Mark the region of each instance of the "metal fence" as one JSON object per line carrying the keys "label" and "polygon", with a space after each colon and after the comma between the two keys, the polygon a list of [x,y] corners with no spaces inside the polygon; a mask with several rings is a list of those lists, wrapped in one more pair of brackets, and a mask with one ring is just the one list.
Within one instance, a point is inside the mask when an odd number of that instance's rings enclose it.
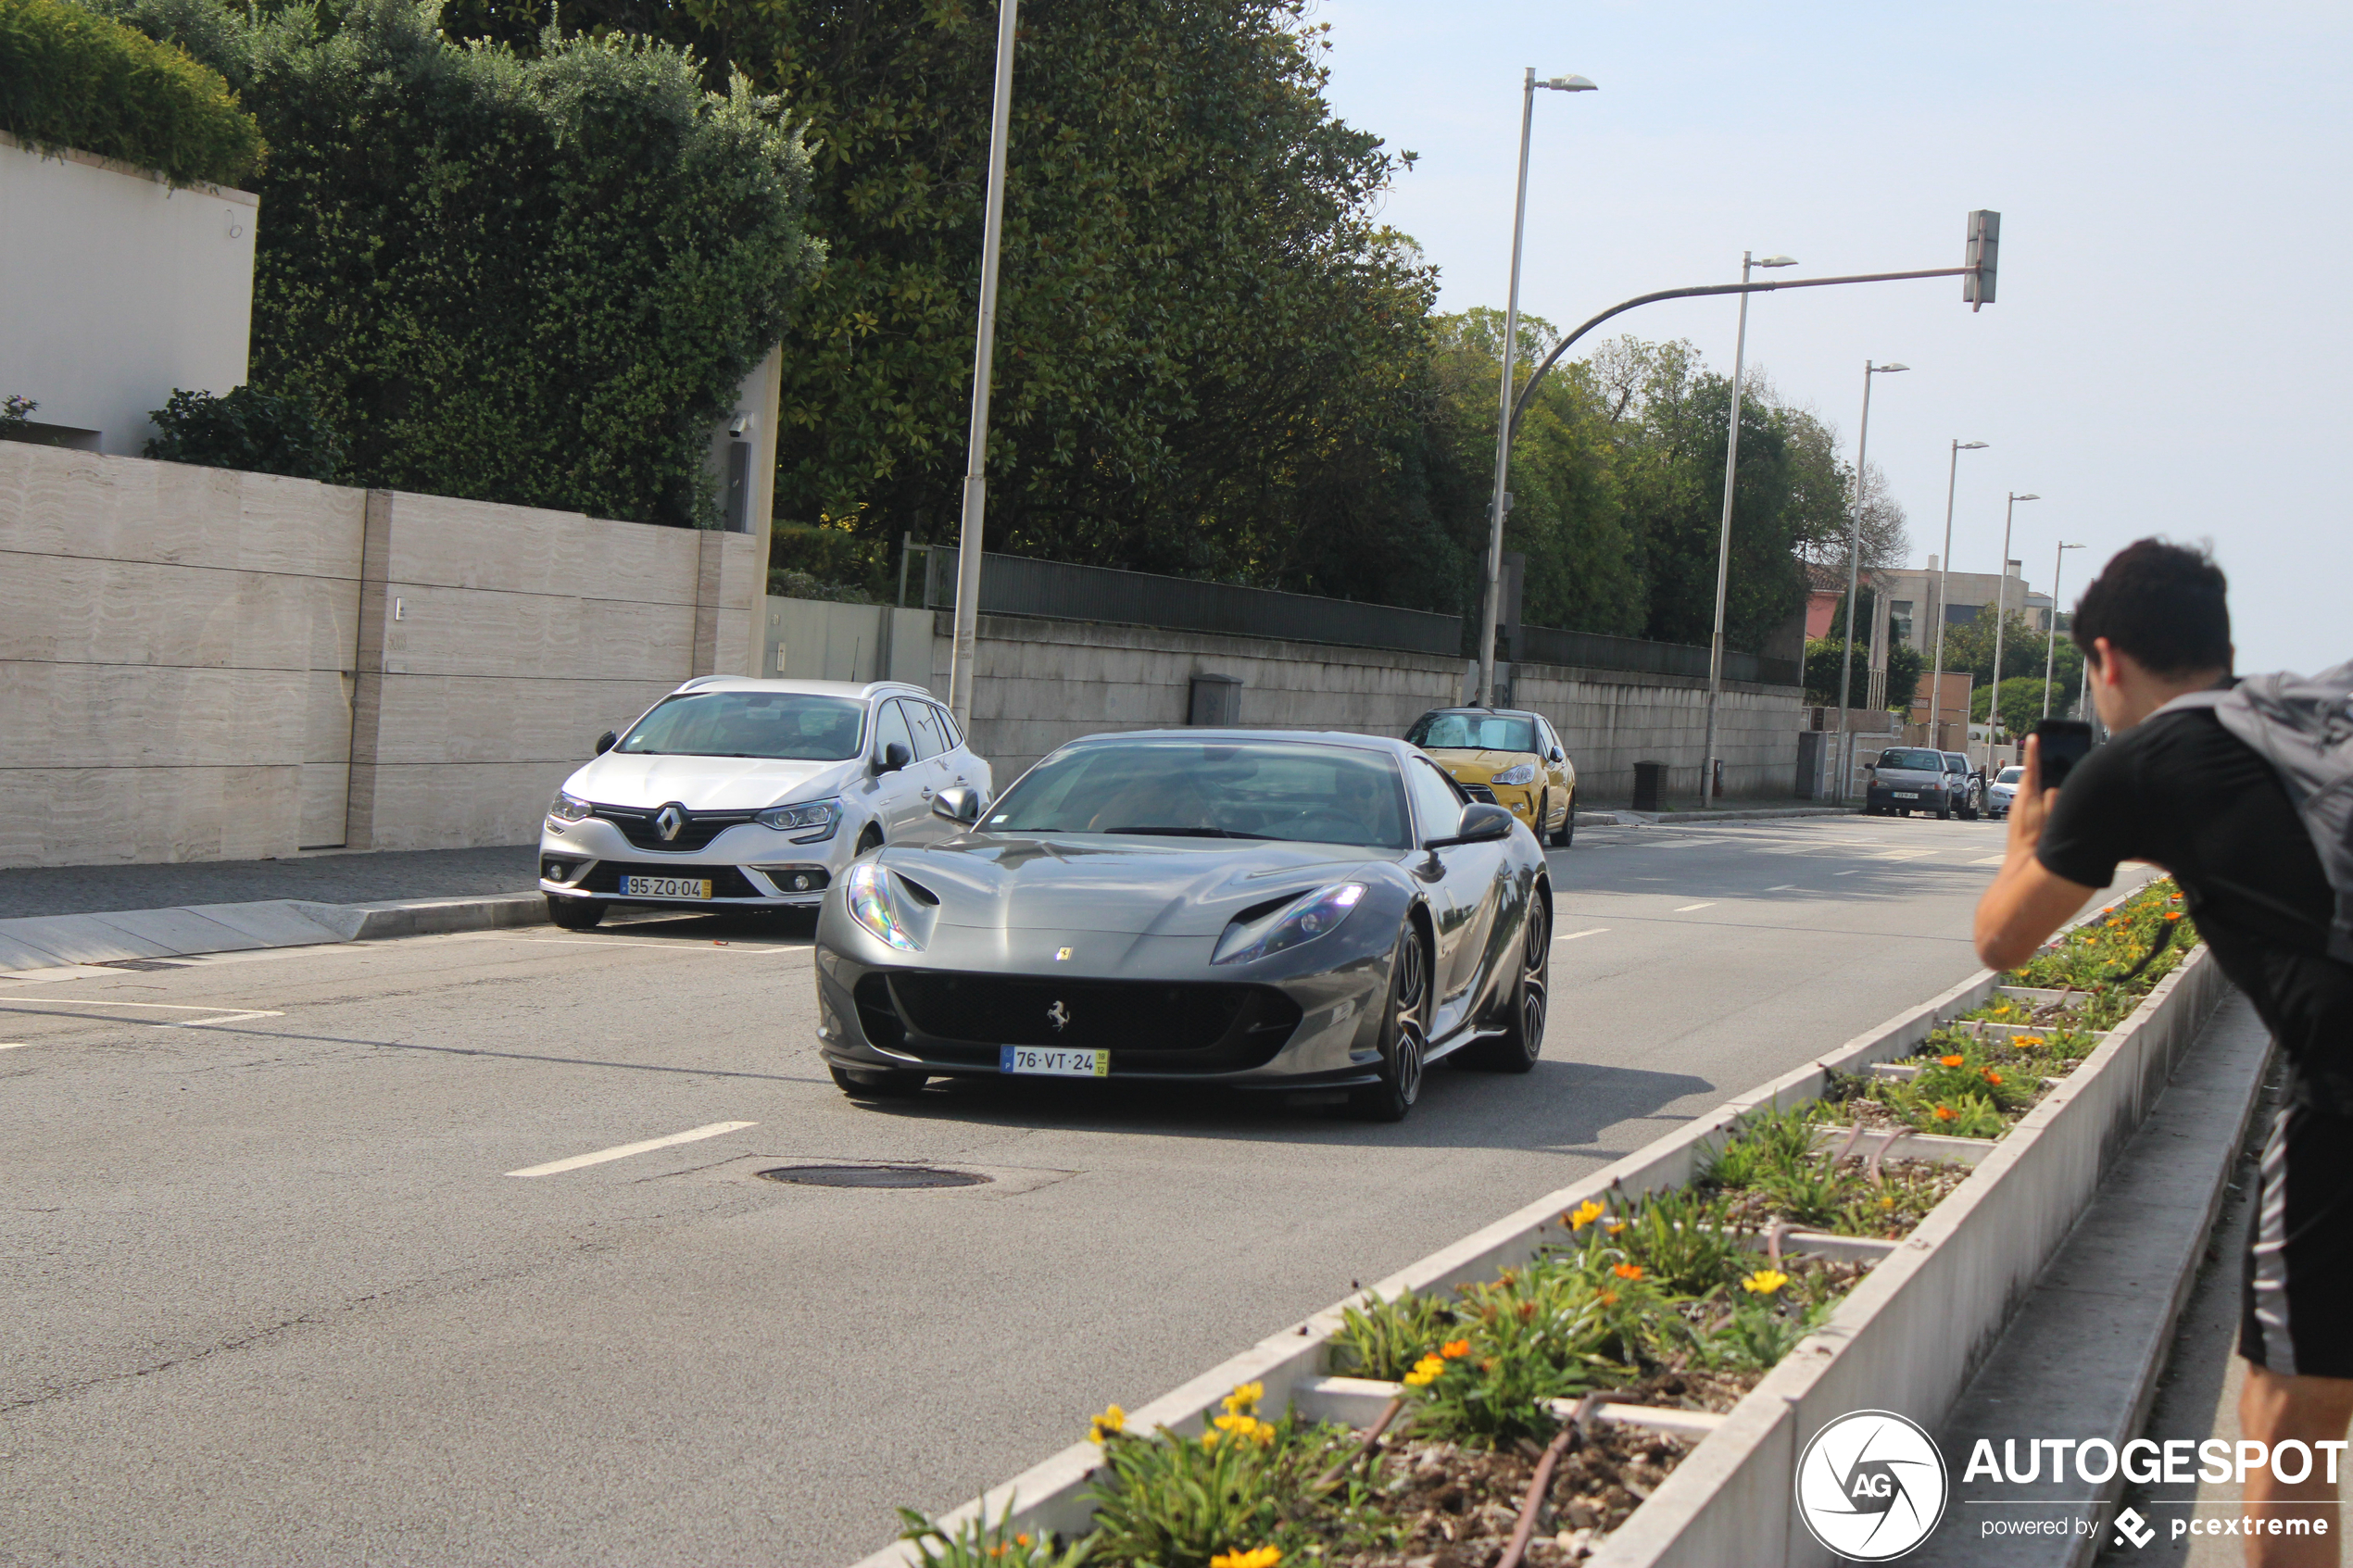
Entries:
{"label": "metal fence", "polygon": [[[1463,619],[1401,608],[989,553],[982,558],[979,612],[1106,622],[1409,651],[1454,659],[1463,653]],[[925,552],[921,603],[927,608],[946,608],[954,605],[958,552],[952,548],[915,546]]]}
{"label": "metal fence", "polygon": [[[1683,676],[1704,680],[1708,676],[1709,649],[1703,646],[1673,644],[1524,625],[1518,629],[1517,657],[1521,660],[1546,664]],[[1798,662],[1727,650],[1722,671],[1724,680],[1795,687],[1804,682]]]}

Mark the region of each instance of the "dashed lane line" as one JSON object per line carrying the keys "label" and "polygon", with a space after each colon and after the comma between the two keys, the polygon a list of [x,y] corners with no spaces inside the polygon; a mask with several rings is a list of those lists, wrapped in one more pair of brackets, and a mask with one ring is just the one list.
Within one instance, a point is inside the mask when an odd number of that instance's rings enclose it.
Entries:
{"label": "dashed lane line", "polygon": [[1673,912],[1688,912],[1715,906],[1716,901],[1702,901],[1677,908]]}
{"label": "dashed lane line", "polygon": [[215,1013],[218,1017],[153,1022],[152,1027],[213,1027],[258,1019],[285,1016],[282,1010],[241,1009],[183,1004],[158,1004],[117,1000],[69,998],[33,996],[30,997],[0,997],[0,1005],[21,1003],[40,1007],[74,1007]]}
{"label": "dashed lane line", "polygon": [[1585,930],[1556,935],[1554,939],[1555,943],[1570,941],[1596,935],[1604,934],[1610,928],[1590,928]]}
{"label": "dashed lane line", "polygon": [[510,1177],[534,1178],[554,1174],[622,1159],[672,1146],[710,1138],[755,1126],[758,1123],[738,1121],[713,1123],[673,1135],[604,1149],[506,1173]]}

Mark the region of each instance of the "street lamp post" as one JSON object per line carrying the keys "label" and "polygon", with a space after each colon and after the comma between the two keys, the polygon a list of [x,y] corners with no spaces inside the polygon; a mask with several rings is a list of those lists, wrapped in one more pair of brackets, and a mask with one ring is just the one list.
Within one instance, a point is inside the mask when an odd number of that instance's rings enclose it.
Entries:
{"label": "street lamp post", "polygon": [[2051,623],[2047,630],[2045,684],[2043,697],[2042,717],[2048,718],[2050,710],[2050,695],[2055,667],[2055,651],[2057,633],[2057,621],[2059,613],[2059,584],[2063,565],[2063,556],[2066,551],[2083,548],[2084,545],[2059,543],[2055,550]]}
{"label": "street lamp post", "polygon": [[975,376],[968,437],[968,464],[963,490],[950,685],[950,705],[959,729],[969,734],[976,649],[976,620],[983,552],[987,456],[995,320],[1001,243],[1017,0],[999,0],[1000,9],[988,167],[986,190]]}
{"label": "street lamp post", "polygon": [[1505,328],[1502,357],[1499,427],[1491,510],[1491,536],[1482,614],[1478,702],[1491,706],[1494,698],[1494,646],[1500,611],[1500,583],[1504,517],[1508,507],[1508,462],[1511,435],[1518,296],[1534,94],[1538,87],[1570,93],[1596,90],[1596,84],[1580,76],[1567,75],[1537,82],[1531,67],[1524,69],[1522,123]]}
{"label": "street lamp post", "polygon": [[[1715,805],[1716,724],[1724,648],[1730,543],[1744,358],[1744,341],[1749,295],[1741,294],[1730,404],[1730,420],[1720,533],[1704,746],[1701,805],[1705,809]],[[1742,284],[1748,285],[1752,268],[1778,268],[1795,265],[1795,258],[1779,255],[1755,261],[1743,250]]]}
{"label": "street lamp post", "polygon": [[1850,534],[1850,564],[1840,689],[1842,741],[1840,751],[1841,771],[1837,798],[1843,801],[1848,797],[1853,768],[1854,734],[1849,714],[1851,708],[1851,676],[1856,606],[1859,584],[1859,532],[1865,500],[1865,468],[1868,445],[1868,424],[1872,376],[1879,373],[1899,373],[1910,368],[1899,362],[1876,367],[1867,359],[1861,419],[1859,427],[1854,510]]}
{"label": "street lamp post", "polygon": [[2011,538],[2011,524],[2016,503],[2041,499],[2037,494],[2009,493],[2006,508],[2005,531],[1997,580],[1996,633],[1989,703],[1988,732],[1985,767],[1991,771],[1994,736],[2000,725],[1998,704],[2002,674],[2002,656],[2004,642],[2004,617],[2006,613],[2008,557]]}
{"label": "street lamp post", "polygon": [[1929,746],[1940,749],[1941,684],[1945,624],[1947,620],[1947,595],[1955,493],[1958,450],[1984,449],[1988,444],[1981,442],[1961,443],[1956,438],[1952,443],[1952,453],[1948,466],[1948,502],[1944,538],[1944,552],[1939,558],[1933,671],[1931,682]]}

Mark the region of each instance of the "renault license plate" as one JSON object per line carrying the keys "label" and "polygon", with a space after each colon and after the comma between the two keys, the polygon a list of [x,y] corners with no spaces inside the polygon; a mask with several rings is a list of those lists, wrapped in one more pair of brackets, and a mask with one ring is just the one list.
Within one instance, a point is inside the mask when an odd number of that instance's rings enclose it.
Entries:
{"label": "renault license plate", "polygon": [[1915,800],[1920,797],[1918,792],[1893,791],[1892,795],[1893,798],[1910,800]]}
{"label": "renault license plate", "polygon": [[713,896],[713,882],[706,879],[626,875],[620,879],[622,896],[692,899],[711,899]]}
{"label": "renault license plate", "polygon": [[1091,1077],[1108,1076],[1109,1050],[1052,1047],[1000,1047],[1000,1071],[1006,1073]]}

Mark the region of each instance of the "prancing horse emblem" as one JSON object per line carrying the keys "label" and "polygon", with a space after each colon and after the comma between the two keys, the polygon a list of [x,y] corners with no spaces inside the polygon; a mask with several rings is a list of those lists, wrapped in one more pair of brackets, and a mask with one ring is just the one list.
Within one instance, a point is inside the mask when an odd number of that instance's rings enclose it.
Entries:
{"label": "prancing horse emblem", "polygon": [[1060,1033],[1065,1030],[1071,1021],[1071,1015],[1065,1004],[1058,998],[1048,1010],[1047,1017],[1056,1033]]}
{"label": "prancing horse emblem", "polygon": [[655,816],[654,821],[658,832],[664,843],[674,840],[684,825],[685,815],[678,804],[673,802],[663,807]]}

